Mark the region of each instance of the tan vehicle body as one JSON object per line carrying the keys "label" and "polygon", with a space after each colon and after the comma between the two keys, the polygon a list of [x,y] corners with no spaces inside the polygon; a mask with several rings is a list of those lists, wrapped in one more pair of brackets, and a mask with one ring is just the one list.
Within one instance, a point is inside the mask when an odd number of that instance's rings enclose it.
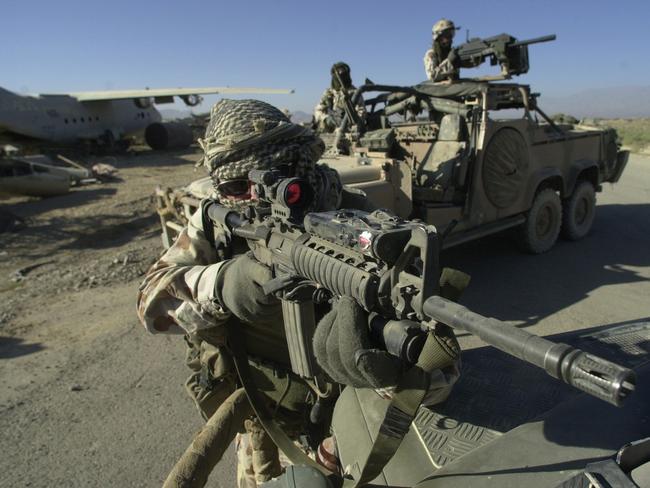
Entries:
{"label": "tan vehicle body", "polygon": [[[444,234],[443,247],[448,247],[512,227],[521,226],[531,244],[525,247],[532,252],[544,252],[554,244],[561,225],[568,226],[567,213],[584,214],[582,227],[569,238],[578,239],[587,233],[593,220],[595,197],[586,196],[579,202],[571,202],[575,190],[583,182],[589,182],[594,192],[601,191],[602,183],[618,181],[627,161],[628,153],[618,149],[615,130],[577,125],[555,125],[539,108],[528,86],[509,83],[465,82],[464,95],[450,101],[437,96],[421,95],[421,99],[431,98],[440,110],[430,110],[427,117],[411,117],[406,121],[384,121],[381,126],[350,137],[348,155],[329,155],[320,160],[338,171],[344,184],[363,190],[376,206],[389,209],[404,218],[417,218],[434,225]],[[196,209],[201,198],[213,196],[209,178],[204,178],[181,190],[157,189],[157,206],[163,229],[163,244],[168,248],[190,213]],[[387,103],[379,112],[394,117],[400,114]],[[538,195],[548,188],[556,193],[556,202],[547,191],[543,198],[550,201],[536,202]],[[507,109],[519,109],[519,118],[506,118]],[[431,83],[425,89],[436,91],[439,87]]]}
{"label": "tan vehicle body", "polygon": [[[478,83],[476,96],[464,103],[482,108],[466,116],[444,115],[438,121],[428,120],[392,123],[389,134],[386,130],[368,131],[351,144],[351,156],[330,156],[322,161],[339,171],[344,183],[363,189],[376,205],[390,209],[404,218],[418,218],[436,226],[442,232],[448,231],[443,246],[448,247],[511,227],[524,224],[539,192],[548,188],[555,191],[566,207],[579,184],[584,181],[590,182],[595,191],[601,191],[602,183],[618,181],[627,161],[628,152],[619,150],[615,131],[580,125],[556,125],[543,114],[541,122],[533,114],[534,99],[525,85],[485,83]],[[504,110],[518,108],[522,114],[517,118],[504,118]],[[394,141],[380,144],[385,150],[379,151],[372,147],[375,138]]]}

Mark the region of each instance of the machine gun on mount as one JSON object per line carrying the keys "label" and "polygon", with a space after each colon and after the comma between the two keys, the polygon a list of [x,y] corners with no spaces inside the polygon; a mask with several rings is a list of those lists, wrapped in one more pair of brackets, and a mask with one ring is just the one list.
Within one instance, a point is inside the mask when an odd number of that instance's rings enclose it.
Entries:
{"label": "machine gun on mount", "polygon": [[502,34],[487,38],[473,38],[453,49],[457,59],[454,63],[464,66],[477,66],[489,59],[491,65],[501,65],[501,76],[481,78],[484,80],[495,79],[508,79],[515,75],[519,75],[527,73],[529,69],[528,45],[552,41],[556,39],[556,35],[548,35],[525,40],[519,40],[508,34]]}
{"label": "machine gun on mount", "polygon": [[[274,278],[263,286],[264,291],[281,298],[285,330],[293,373],[321,387],[324,378],[313,353],[312,339],[318,322],[318,307],[329,307],[341,296],[351,297],[369,313],[378,344],[410,365],[420,364],[420,351],[426,350],[426,339],[437,323],[474,334],[498,349],[545,370],[549,375],[607,402],[620,407],[636,388],[634,371],[563,343],[555,343],[494,319],[483,317],[439,295],[439,237],[434,227],[415,221],[405,221],[384,211],[341,210],[326,212],[309,212],[314,192],[307,182],[299,178],[286,176],[279,170],[261,171],[255,170],[248,173],[252,185],[251,194],[258,205],[240,211],[209,201],[203,205],[204,222],[211,222],[221,240],[214,245],[229,247],[236,238],[246,240],[256,259],[272,269]],[[421,396],[413,406],[401,398],[398,407],[389,407],[384,421],[387,426],[397,409],[400,416],[399,429],[393,424],[391,438],[381,438],[389,447],[383,446],[371,452],[361,473],[353,484],[347,482],[342,486],[359,486],[372,480],[396,451],[419,406]],[[236,350],[234,356],[240,379],[260,420],[273,440],[295,464],[307,464],[323,472],[322,468],[305,456],[289,439],[274,421],[250,380],[245,360],[237,359]]]}

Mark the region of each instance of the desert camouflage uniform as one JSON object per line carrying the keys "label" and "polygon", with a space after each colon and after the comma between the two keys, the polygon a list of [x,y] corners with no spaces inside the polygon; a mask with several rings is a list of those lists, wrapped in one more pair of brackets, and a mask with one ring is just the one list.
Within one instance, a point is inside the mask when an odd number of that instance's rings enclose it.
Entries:
{"label": "desert camouflage uniform", "polygon": [[[188,345],[187,364],[193,372],[185,386],[204,418],[208,419],[236,388],[237,380],[231,357],[226,348],[226,321],[238,320],[222,308],[216,299],[214,289],[219,269],[225,262],[206,238],[200,209],[191,218],[174,243],[148,271],[139,290],[137,305],[138,316],[147,330],[155,334],[184,334]],[[238,463],[238,483],[240,487],[255,487],[257,483],[268,480],[268,476],[259,477],[259,472],[277,474],[289,461],[282,456],[274,463],[269,460],[268,451],[278,451],[256,421],[252,418],[245,422],[236,440]],[[245,337],[246,347],[251,356],[282,365],[289,365],[289,359],[281,315],[277,320],[263,326],[238,322]],[[340,203],[341,185],[337,173],[325,166],[317,166],[316,174],[327,197],[321,199],[321,210],[333,210]],[[266,456],[256,455],[263,451]]]}
{"label": "desert camouflage uniform", "polygon": [[[193,372],[187,382],[187,389],[205,419],[210,418],[221,405],[228,404],[237,388],[238,382],[227,345],[227,329],[240,331],[252,366],[250,373],[263,375],[271,387],[264,391],[270,400],[283,398],[278,414],[285,431],[294,438],[302,431],[301,418],[295,416],[305,410],[306,387],[298,381],[291,381],[291,388],[286,389],[287,381],[274,373],[286,371],[289,361],[282,316],[262,324],[244,323],[220,305],[215,294],[215,286],[220,269],[229,257],[243,253],[248,249],[216,248],[209,242],[223,242],[219,235],[210,240],[205,232],[215,232],[205,227],[200,209],[191,218],[175,242],[149,270],[139,290],[137,308],[138,317],[150,333],[184,334],[188,347],[187,364]],[[286,119],[272,125],[275,108],[256,101],[221,101],[213,107],[212,119],[203,142],[206,164],[213,164],[212,175],[225,180],[246,176],[249,169],[273,167],[278,162],[293,161],[295,171],[310,182],[316,195],[312,210],[324,211],[342,207],[373,210],[362,194],[343,189],[336,172],[325,166],[313,164],[322,152],[322,142],[299,126],[287,125]],[[235,424],[241,434],[236,439],[240,469],[238,475],[239,485],[251,487],[280,473],[281,463],[277,449],[248,409],[241,407],[234,414],[237,419],[219,445],[224,449],[235,437]],[[444,375],[435,384],[449,390],[452,382]],[[243,125],[242,120],[254,120],[254,132]],[[295,382],[297,391],[292,394]]]}
{"label": "desert camouflage uniform", "polygon": [[432,81],[452,80],[458,78],[458,69],[449,61],[448,57],[451,51],[451,46],[442,46],[439,42],[435,42],[432,48],[426,51],[423,61],[427,78]]}
{"label": "desert camouflage uniform", "polygon": [[[351,100],[356,88],[353,86],[344,90],[337,90],[331,87],[326,89],[314,111],[314,119],[319,132],[330,133],[335,131],[339,126],[345,114],[345,97]],[[361,96],[355,107],[356,113],[361,117],[365,116],[366,112],[363,98]]]}

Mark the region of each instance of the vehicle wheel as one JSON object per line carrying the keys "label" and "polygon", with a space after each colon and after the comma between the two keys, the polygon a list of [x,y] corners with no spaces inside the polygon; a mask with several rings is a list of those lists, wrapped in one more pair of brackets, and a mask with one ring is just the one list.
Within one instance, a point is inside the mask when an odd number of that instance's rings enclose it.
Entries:
{"label": "vehicle wheel", "polygon": [[521,244],[525,251],[534,254],[539,254],[547,251],[552,248],[557,240],[560,230],[562,222],[562,207],[560,199],[557,193],[552,188],[548,188],[541,191],[536,195],[532,205],[527,214],[526,219],[521,228]]}
{"label": "vehicle wheel", "polygon": [[577,240],[582,238],[588,234],[592,226],[595,215],[596,196],[594,187],[592,183],[588,181],[583,181],[577,185],[571,196],[563,202],[562,234],[565,239],[572,240]]}

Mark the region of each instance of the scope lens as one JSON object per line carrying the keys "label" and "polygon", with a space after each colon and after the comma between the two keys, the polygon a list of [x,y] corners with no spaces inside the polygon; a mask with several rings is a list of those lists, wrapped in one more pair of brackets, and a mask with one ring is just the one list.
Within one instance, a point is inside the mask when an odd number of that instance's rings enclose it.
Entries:
{"label": "scope lens", "polygon": [[302,194],[302,189],[300,183],[295,182],[288,185],[286,190],[285,197],[286,203],[289,205],[295,205],[301,202]]}

